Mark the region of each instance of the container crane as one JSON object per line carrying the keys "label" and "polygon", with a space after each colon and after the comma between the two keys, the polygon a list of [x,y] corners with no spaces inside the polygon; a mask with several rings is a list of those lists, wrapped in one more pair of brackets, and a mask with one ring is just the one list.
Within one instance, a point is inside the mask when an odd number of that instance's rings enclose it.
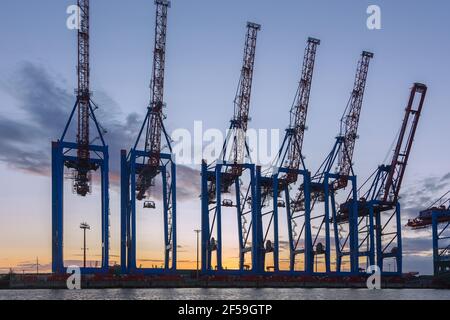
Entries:
{"label": "container crane", "polygon": [[[311,236],[309,222],[309,191],[304,202],[302,213],[293,214],[291,209],[293,198],[291,192],[301,175],[303,184],[309,185],[310,175],[305,166],[302,151],[304,136],[306,129],[306,122],[317,48],[320,44],[320,40],[309,37],[305,51],[300,81],[290,113],[290,124],[287,130],[281,147],[275,159],[272,172],[261,176],[261,169],[257,167],[257,189],[259,208],[261,219],[260,231],[263,245],[262,260],[263,265],[262,270],[268,270],[279,271],[279,232],[278,221],[280,212],[285,211],[287,217],[290,259],[289,268],[290,272],[295,272],[296,257],[302,255],[303,266],[301,271],[312,272],[313,263],[311,252],[307,250],[311,245]],[[308,225],[300,231],[296,230],[295,226],[301,223],[300,221],[305,221]],[[269,253],[273,253],[273,265],[269,265],[267,257]]]}
{"label": "container crane", "polygon": [[[134,146],[127,155],[126,149],[121,151],[121,258],[122,272],[139,273],[159,273],[176,270],[176,255],[177,251],[176,232],[176,167],[174,162],[170,138],[164,126],[164,81],[166,54],[167,22],[168,10],[170,2],[166,0],[155,0],[156,10],[155,34],[150,103],[143,123]],[[156,210],[156,197],[162,202],[164,238],[164,268],[137,268],[136,263],[136,205],[140,202],[145,210]],[[161,180],[161,197],[154,189],[158,176]],[[145,133],[143,148],[141,141],[144,131]],[[162,143],[163,139],[165,144],[163,149]]]}
{"label": "container crane", "polygon": [[[93,172],[100,170],[102,232],[102,259],[101,268],[81,268],[82,273],[103,272],[108,271],[109,251],[109,191],[108,164],[109,160],[108,149],[103,137],[106,131],[98,122],[94,112],[98,107],[91,98],[90,85],[90,36],[90,9],[89,0],[78,0],[78,7],[80,20],[78,28],[78,66],[77,70],[78,80],[78,88],[76,92],[76,101],[62,135],[58,141],[52,143],[52,272],[57,273],[65,273],[63,254],[63,221],[64,213],[63,207],[64,171],[65,167],[72,172],[71,178],[73,182],[73,192],[81,197],[85,197],[92,192],[91,180]],[[76,112],[78,117],[76,142],[69,142],[65,139]],[[94,123],[98,136],[91,141],[90,127]],[[100,139],[102,145],[94,145],[93,142]]]}
{"label": "container crane", "polygon": [[[222,263],[222,212],[225,208],[236,211],[238,223],[239,259],[239,271],[251,270],[256,272],[257,262],[256,227],[252,228],[256,223],[255,165],[251,163],[249,148],[246,141],[246,135],[249,119],[249,112],[256,48],[257,34],[262,26],[248,21],[244,52],[243,64],[237,92],[234,102],[234,116],[231,121],[227,136],[218,160],[209,165],[203,160],[202,167],[201,197],[202,201],[202,272],[212,272],[212,254],[216,251],[216,270],[220,272],[224,270]],[[221,198],[227,194],[231,194],[233,185],[234,189],[235,200]],[[245,261],[246,253],[251,253],[251,267]],[[244,180],[244,173],[249,173],[248,179]]]}
{"label": "container crane", "polygon": [[433,253],[433,263],[434,275],[437,276],[444,274],[448,274],[450,271],[450,196],[450,190],[441,197],[426,209],[420,212],[419,216],[417,218],[409,220],[407,224],[407,227],[417,230],[427,228],[431,226],[432,231]]}
{"label": "container crane", "polygon": [[[312,247],[308,250],[312,251],[317,266],[319,256],[324,256],[325,268],[326,273],[331,273],[331,219],[337,209],[336,200],[336,192],[347,187],[350,180],[352,193],[356,195],[356,177],[353,171],[352,164],[352,159],[356,140],[359,121],[365,90],[370,61],[373,57],[373,53],[363,51],[359,60],[353,89],[348,103],[341,121],[340,134],[337,136],[336,141],[330,153],[314,175],[312,176],[310,189],[311,195],[311,210],[310,223],[317,220],[319,224],[315,226],[311,225],[312,235]],[[337,263],[336,271],[340,272],[340,264],[343,256],[350,256],[350,262],[351,272],[355,272],[357,262],[357,258],[354,254],[355,247],[354,242],[355,235],[350,233],[350,247],[347,253],[339,248],[335,248]],[[305,202],[307,192],[304,184],[299,190],[298,194],[294,203],[294,212],[298,212]],[[313,211],[317,203],[324,203],[323,209],[318,207]],[[333,168],[337,161],[337,170],[333,173]],[[353,207],[353,212],[356,212],[356,203]],[[301,228],[306,228],[305,223]]]}
{"label": "container crane", "polygon": [[[369,178],[362,187],[371,181],[369,189],[357,202],[358,210],[357,224],[358,238],[358,256],[366,256],[368,264],[374,265],[376,256],[376,263],[383,272],[385,259],[395,259],[396,265],[396,273],[401,274],[402,270],[401,214],[399,200],[399,194],[422,110],[427,90],[425,84],[415,83],[411,90],[403,121],[390,164],[381,165]],[[349,222],[349,212],[354,203],[350,195],[348,201],[342,204],[334,219],[336,231],[341,225]],[[341,238],[339,242],[347,242],[346,238]]]}

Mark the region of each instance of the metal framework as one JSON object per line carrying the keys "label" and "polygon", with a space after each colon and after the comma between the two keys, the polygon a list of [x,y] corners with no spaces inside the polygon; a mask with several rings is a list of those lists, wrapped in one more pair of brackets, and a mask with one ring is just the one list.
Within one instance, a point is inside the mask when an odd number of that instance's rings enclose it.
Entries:
{"label": "metal framework", "polygon": [[415,230],[427,228],[431,226],[432,230],[433,254],[433,263],[434,275],[437,276],[450,273],[450,196],[449,198],[450,190],[425,210],[421,211],[418,217],[408,221],[407,226]]}
{"label": "metal framework", "polygon": [[450,209],[448,206],[445,211],[441,210],[435,210],[432,215],[432,226],[433,248],[433,258],[434,274],[437,276],[443,274],[450,274]]}
{"label": "metal framework", "polygon": [[[359,120],[365,89],[370,60],[374,57],[372,53],[364,51],[358,64],[354,86],[352,93],[341,121],[341,130],[331,151],[325,160],[311,179],[310,190],[311,211],[309,225],[304,224],[303,228],[310,228],[312,239],[311,250],[314,260],[316,273],[331,273],[332,241],[331,231],[333,226],[335,239],[334,246],[336,261],[336,267],[334,271],[338,274],[342,272],[343,257],[350,256],[350,273],[357,273],[356,234],[354,230],[356,211],[356,201],[350,208],[350,228],[346,230],[338,229],[335,218],[338,206],[336,196],[339,190],[346,188],[351,183],[351,192],[356,199],[356,176],[353,171],[352,158],[356,140]],[[302,185],[296,197],[296,203],[302,204],[307,197],[306,185]],[[339,243],[339,233],[349,233],[349,241],[345,243]],[[317,260],[323,256],[325,269],[319,270]],[[323,207],[317,208],[317,203],[323,203]],[[337,161],[337,171],[333,173],[333,170]],[[317,224],[312,226],[313,222]]]}
{"label": "metal framework", "polygon": [[[121,264],[123,273],[159,273],[176,270],[177,253],[176,228],[176,167],[172,155],[171,140],[165,129],[163,121],[165,117],[163,113],[164,103],[164,78],[167,28],[167,16],[170,2],[166,0],[155,0],[156,12],[154,58],[151,85],[151,97],[147,113],[134,146],[127,155],[126,149],[121,151]],[[136,210],[137,203],[142,203],[145,210],[156,210],[155,200],[157,196],[162,199],[162,205],[164,225],[164,268],[141,268],[136,266]],[[161,180],[161,196],[157,195],[154,187],[158,176]],[[144,149],[140,149],[140,140],[145,129]],[[162,152],[162,139],[164,139],[168,150],[167,154]]]}
{"label": "metal framework", "polygon": [[[261,222],[259,230],[263,245],[261,270],[279,272],[280,268],[279,214],[285,214],[287,219],[289,260],[289,272],[301,271],[312,274],[313,260],[311,249],[311,231],[309,222],[310,216],[310,202],[309,193],[310,173],[305,166],[302,153],[303,140],[306,128],[306,122],[317,48],[320,43],[319,39],[309,38],[306,47],[303,62],[301,77],[295,98],[290,113],[290,124],[287,130],[281,147],[274,161],[273,167],[262,176],[260,168],[257,168],[257,180],[258,210]],[[302,203],[296,203],[292,194],[300,175],[302,184],[307,191]],[[298,256],[303,263],[300,268],[296,268]],[[299,229],[299,225],[303,223],[305,228]],[[272,259],[267,258],[272,252]]]}
{"label": "metal framework", "polygon": [[[239,258],[239,272],[248,271],[257,271],[259,253],[256,224],[258,224],[256,213],[255,165],[251,163],[249,150],[246,140],[246,135],[249,119],[249,112],[253,75],[256,48],[257,34],[262,26],[248,21],[244,53],[243,64],[237,92],[234,102],[234,115],[219,159],[208,166],[204,160],[202,166],[202,181],[201,185],[202,191],[201,197],[202,201],[202,272],[207,273],[215,269],[219,272],[224,271],[222,257],[223,240],[222,235],[222,213],[225,208],[235,211],[238,224]],[[223,198],[225,194],[234,193],[235,201]],[[212,267],[212,252],[216,252],[216,267]],[[247,252],[251,254],[251,266],[245,262]]]}
{"label": "metal framework", "polygon": [[[361,187],[371,181],[370,187],[361,199],[357,200],[358,210],[358,256],[366,257],[366,265],[377,265],[383,273],[390,273],[385,271],[385,260],[394,259],[396,268],[392,273],[401,274],[402,268],[401,213],[399,199],[399,194],[422,110],[427,90],[426,85],[415,83],[411,91],[408,103],[392,159],[389,164],[381,165]],[[354,204],[355,197],[351,194],[348,201],[341,206],[336,221],[337,225],[347,224],[349,217],[349,206]]]}
{"label": "metal framework", "polygon": [[[73,192],[84,198],[91,193],[91,173],[100,169],[101,198],[102,260],[100,268],[81,268],[81,272],[85,273],[100,272],[107,272],[109,265],[109,191],[108,164],[109,160],[108,149],[103,138],[104,129],[99,125],[94,112],[98,107],[91,99],[89,80],[89,0],[78,0],[80,23],[78,34],[78,88],[76,101],[60,140],[52,143],[52,273],[65,273],[63,253],[63,229],[64,208],[63,204],[64,194],[64,168],[72,170]],[[76,112],[78,116],[78,125],[76,139],[76,143],[66,141],[66,135]],[[90,140],[90,134],[89,127],[91,120],[94,124],[99,135],[94,140],[100,139],[102,145],[94,145]]]}

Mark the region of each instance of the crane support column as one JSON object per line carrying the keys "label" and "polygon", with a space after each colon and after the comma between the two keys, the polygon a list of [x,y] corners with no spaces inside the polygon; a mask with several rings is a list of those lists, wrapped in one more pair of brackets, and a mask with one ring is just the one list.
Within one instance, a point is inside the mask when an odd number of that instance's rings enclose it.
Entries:
{"label": "crane support column", "polygon": [[[373,265],[375,260],[377,265],[384,274],[402,274],[402,246],[401,223],[401,206],[399,202],[399,194],[411,151],[427,91],[425,84],[415,83],[411,90],[404,117],[391,162],[387,164],[380,165],[377,169],[365,183],[371,182],[369,189],[357,202],[358,208],[358,222],[359,230],[364,230],[364,236],[359,239],[358,248],[366,247],[366,250],[360,250],[359,255],[368,257],[367,264]],[[350,200],[342,205],[337,220],[344,224],[348,222],[347,213],[347,206],[355,201]],[[393,269],[389,268],[393,260]]]}
{"label": "crane support column", "polygon": [[431,227],[432,231],[433,263],[434,276],[446,275],[450,274],[450,199],[449,197],[450,191],[448,191],[440,198],[425,210],[421,211],[418,217],[408,221],[407,226],[415,230]]}
{"label": "crane support column", "polygon": [[432,228],[433,250],[433,265],[434,275],[437,276],[444,274],[450,274],[450,208],[447,208],[443,211],[441,206],[440,210],[434,210],[432,214]]}
{"label": "crane support column", "polygon": [[[104,130],[97,120],[94,112],[98,107],[91,99],[90,85],[89,42],[89,29],[90,11],[89,0],[78,0],[78,5],[80,20],[80,24],[78,32],[78,85],[76,101],[60,139],[52,143],[52,273],[65,273],[63,246],[64,192],[64,172],[65,168],[71,172],[72,186],[73,192],[83,198],[88,196],[92,191],[92,172],[100,171],[101,207],[101,266],[97,268],[81,267],[81,273],[107,272],[109,267],[109,163],[108,147],[103,138]],[[76,113],[78,120],[77,127],[76,142],[70,142],[65,139],[74,117]],[[90,139],[90,124],[94,124],[98,136],[93,141],[100,139],[101,145],[93,145]]]}
{"label": "crane support column", "polygon": [[376,212],[378,222],[376,230],[377,252],[377,264],[385,274],[386,272],[385,260],[394,258],[396,269],[393,273],[402,274],[402,249],[401,226],[401,210],[399,201],[399,194],[411,151],[427,91],[427,87],[419,83],[415,83],[411,91],[408,103],[397,143],[391,163],[384,168],[386,182],[382,186],[379,195]]}
{"label": "crane support column", "polygon": [[[353,165],[352,161],[363,100],[370,60],[374,57],[372,53],[364,51],[361,55],[357,68],[353,90],[341,121],[341,130],[331,151],[325,160],[311,179],[310,191],[311,195],[311,211],[312,245],[310,249],[313,253],[316,266],[315,273],[347,273],[356,274],[358,270],[358,253],[357,240],[358,232],[356,220],[357,214],[357,205],[355,201],[351,201],[347,207],[347,217],[348,225],[346,229],[341,228],[341,224],[337,219],[338,206],[336,195],[339,191],[346,188],[350,185],[352,197],[356,199],[357,189],[356,182],[357,178],[353,171]],[[297,202],[305,198],[304,187],[301,187],[296,198]],[[334,250],[337,264],[334,271],[331,267],[331,256]],[[349,267],[345,271],[341,268],[345,265],[344,257]],[[332,243],[331,229],[334,228],[334,243]],[[323,257],[320,269],[318,265],[318,260]],[[336,163],[338,168],[336,172],[333,172]],[[316,205],[323,202],[323,207]]]}
{"label": "crane support column", "polygon": [[[151,85],[150,101],[147,112],[134,146],[128,153],[123,149],[121,153],[121,214],[121,260],[123,273],[132,273],[155,274],[173,272],[177,269],[176,190],[176,166],[174,162],[170,138],[164,126],[164,89],[167,27],[167,19],[170,2],[166,0],[155,0],[156,12],[154,52]],[[162,215],[163,225],[163,250],[162,254],[163,266],[150,268],[137,266],[137,225],[138,205],[142,205],[145,211],[158,211],[158,205],[162,206],[159,211]],[[164,141],[167,151],[162,152],[162,141]],[[145,136],[144,142],[141,144],[141,136]],[[156,189],[156,183],[162,187]]]}
{"label": "crane support column", "polygon": [[[309,37],[304,54],[301,76],[295,98],[290,113],[290,123],[285,135],[282,145],[273,162],[273,167],[268,169],[264,174],[257,170],[258,215],[260,224],[258,228],[260,241],[262,241],[261,260],[262,265],[260,269],[266,272],[274,272],[287,271],[292,274],[297,273],[313,273],[313,260],[311,248],[310,209],[310,195],[309,186],[311,177],[310,172],[306,169],[302,152],[303,142],[306,129],[306,122],[317,48],[320,44],[320,40]],[[286,216],[289,254],[289,262],[287,266],[280,266],[280,241],[279,218]],[[300,202],[295,202],[295,195],[291,191],[298,189],[299,185],[304,185],[304,196]]]}
{"label": "crane support column", "polygon": [[[222,229],[222,220],[225,212],[235,214],[237,221],[237,238],[239,249],[238,255],[239,259],[237,269],[226,271],[240,274],[248,272],[257,273],[261,264],[259,260],[261,245],[258,239],[257,225],[256,184],[256,166],[251,162],[249,149],[246,139],[249,117],[250,104],[256,48],[257,34],[262,26],[248,21],[245,43],[243,63],[237,92],[234,102],[234,115],[218,161],[208,165],[203,161],[202,170],[202,201],[202,273],[223,272],[228,268],[223,266],[223,255],[224,239]],[[224,198],[229,194],[232,198]],[[246,259],[248,255],[252,255],[250,259]]]}

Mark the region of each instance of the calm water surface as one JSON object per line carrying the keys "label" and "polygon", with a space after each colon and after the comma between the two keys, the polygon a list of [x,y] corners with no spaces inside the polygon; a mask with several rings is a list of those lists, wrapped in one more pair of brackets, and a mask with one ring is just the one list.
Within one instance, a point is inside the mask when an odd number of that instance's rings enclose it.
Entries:
{"label": "calm water surface", "polygon": [[426,300],[431,299],[450,300],[450,290],[407,289],[397,290],[386,289],[378,290],[354,289],[106,289],[102,290],[81,290],[77,291],[61,290],[0,290],[0,300],[104,300],[218,300],[296,300],[323,300],[327,299],[342,300],[351,299],[362,300],[392,300],[396,299],[405,300]]}

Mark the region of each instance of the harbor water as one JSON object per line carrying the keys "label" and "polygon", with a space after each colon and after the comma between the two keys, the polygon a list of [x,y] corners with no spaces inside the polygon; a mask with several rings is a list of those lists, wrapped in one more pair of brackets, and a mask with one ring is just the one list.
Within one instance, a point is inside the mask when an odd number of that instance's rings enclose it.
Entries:
{"label": "harbor water", "polygon": [[190,289],[100,289],[78,290],[0,290],[0,300],[450,300],[450,290],[420,289],[384,289],[378,290],[356,289],[301,289],[297,288],[293,289],[197,289],[188,288]]}

